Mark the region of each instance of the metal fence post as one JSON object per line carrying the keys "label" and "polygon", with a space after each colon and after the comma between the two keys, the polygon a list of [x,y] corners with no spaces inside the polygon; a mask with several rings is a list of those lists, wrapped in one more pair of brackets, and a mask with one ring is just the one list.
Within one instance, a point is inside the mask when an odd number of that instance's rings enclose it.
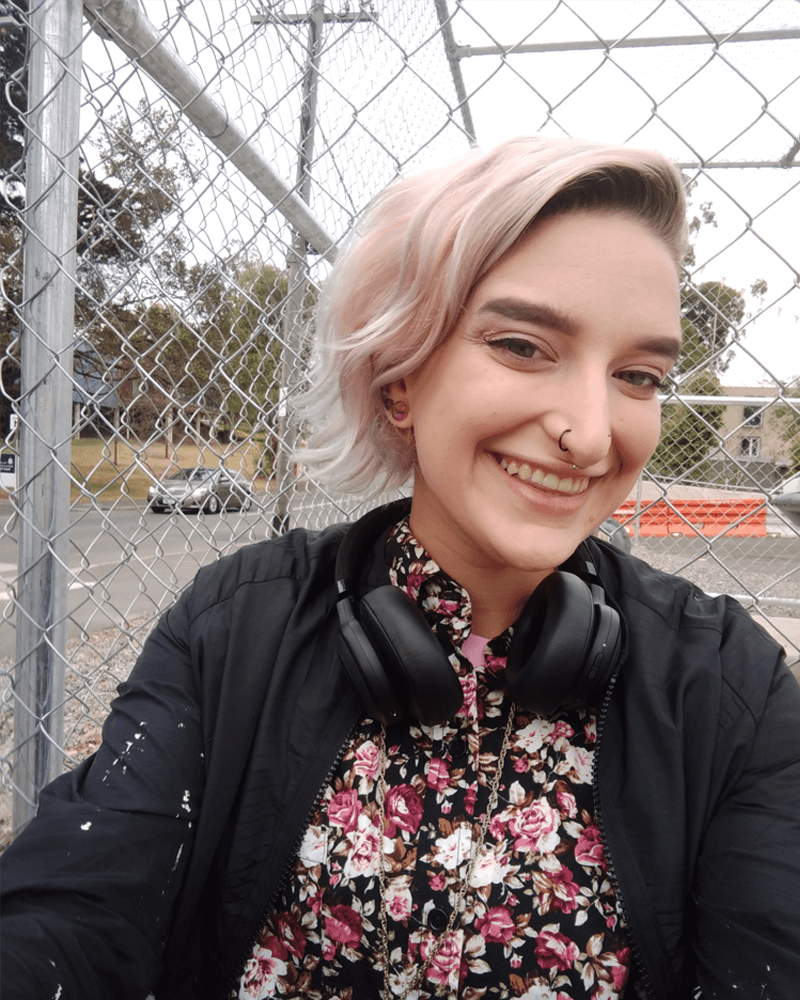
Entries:
{"label": "metal fence post", "polygon": [[[303,314],[308,272],[306,238],[295,231],[289,257],[287,272],[287,299],[285,304],[283,324],[284,342],[281,353],[278,420],[278,438],[274,472],[278,493],[272,523],[274,534],[281,534],[289,529],[289,503],[295,488],[294,470],[290,466],[291,454],[296,446],[297,432],[296,422],[291,413],[291,393],[297,382],[303,347]],[[297,194],[305,203],[309,201],[317,100],[319,62],[325,18],[324,2],[314,0],[308,18],[308,52],[303,82],[297,174]]]}
{"label": "metal fence post", "polygon": [[60,772],[62,763],[64,682],[71,442],[72,357],[75,283],[82,9],[81,0],[49,0],[32,6],[30,20],[28,126],[24,252],[24,282],[21,337],[20,474],[16,499],[19,516],[19,557],[17,595],[15,702],[14,829],[19,830],[34,814],[40,789]]}

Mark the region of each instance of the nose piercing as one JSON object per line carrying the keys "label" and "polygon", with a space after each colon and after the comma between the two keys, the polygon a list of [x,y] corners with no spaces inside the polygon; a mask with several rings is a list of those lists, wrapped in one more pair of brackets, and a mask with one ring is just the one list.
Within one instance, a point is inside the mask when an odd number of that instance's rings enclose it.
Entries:
{"label": "nose piercing", "polygon": [[561,434],[558,440],[558,445],[561,451],[565,452],[569,451],[569,448],[564,446],[562,442],[563,442],[563,438],[566,434],[571,432],[571,429],[565,429]]}

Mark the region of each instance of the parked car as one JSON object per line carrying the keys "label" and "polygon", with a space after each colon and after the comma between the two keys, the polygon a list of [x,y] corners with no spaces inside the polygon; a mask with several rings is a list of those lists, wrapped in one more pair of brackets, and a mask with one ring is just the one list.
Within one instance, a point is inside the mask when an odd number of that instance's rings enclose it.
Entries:
{"label": "parked car", "polygon": [[209,514],[236,508],[246,511],[252,506],[254,492],[252,484],[244,474],[223,468],[196,467],[181,469],[161,479],[148,489],[148,505],[154,512],[176,509],[186,510],[193,509],[202,510]]}

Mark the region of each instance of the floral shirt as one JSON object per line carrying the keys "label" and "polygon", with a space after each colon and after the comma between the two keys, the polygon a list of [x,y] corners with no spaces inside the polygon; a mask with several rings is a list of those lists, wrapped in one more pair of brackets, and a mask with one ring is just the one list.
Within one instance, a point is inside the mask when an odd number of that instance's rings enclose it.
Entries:
{"label": "floral shirt", "polygon": [[[511,709],[499,680],[512,634],[510,629],[486,644],[477,668],[463,650],[470,633],[471,609],[469,595],[430,559],[403,520],[390,535],[386,549],[391,580],[421,606],[432,628],[449,640],[451,662],[464,690],[464,705],[449,724],[431,727],[405,721],[386,729],[385,828],[381,836],[378,816],[379,724],[365,717],[356,729],[304,835],[291,878],[262,931],[232,997],[247,1000],[275,997],[353,1000],[383,997],[385,953],[393,996],[432,997],[614,1000],[622,996],[632,961],[593,812],[591,779],[596,731],[596,710],[561,711],[548,718],[517,707],[495,807],[454,927],[446,928],[479,836]],[[379,865],[384,865],[388,948],[382,940]],[[416,977],[442,935],[443,940],[419,983]]]}

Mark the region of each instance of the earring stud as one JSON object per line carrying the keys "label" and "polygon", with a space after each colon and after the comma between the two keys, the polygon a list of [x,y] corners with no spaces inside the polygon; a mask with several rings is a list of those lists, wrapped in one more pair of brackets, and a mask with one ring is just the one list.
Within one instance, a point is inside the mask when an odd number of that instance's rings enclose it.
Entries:
{"label": "earring stud", "polygon": [[392,418],[398,421],[404,420],[408,415],[409,409],[406,403],[402,401],[390,401],[390,411]]}

